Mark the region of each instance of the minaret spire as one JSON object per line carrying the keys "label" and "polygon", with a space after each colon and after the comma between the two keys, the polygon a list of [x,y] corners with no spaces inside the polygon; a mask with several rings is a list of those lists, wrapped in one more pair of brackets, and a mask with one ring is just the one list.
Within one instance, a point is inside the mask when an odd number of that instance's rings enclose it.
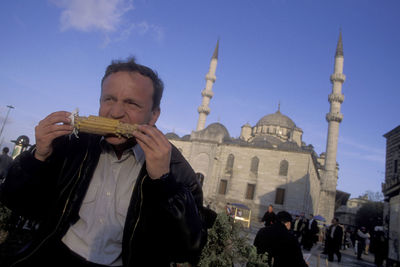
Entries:
{"label": "minaret spire", "polygon": [[342,33],[340,29],[339,37],[337,45],[335,57],[342,56],[342,57],[344,56],[343,51],[342,35]]}
{"label": "minaret spire", "polygon": [[324,171],[322,178],[321,198],[319,204],[319,213],[325,217],[329,221],[333,218],[334,212],[336,190],[338,173],[337,175],[337,150],[338,144],[339,126],[343,118],[343,114],[340,112],[341,106],[344,100],[344,96],[342,93],[342,86],[346,78],[343,72],[343,64],[344,60],[343,51],[342,34],[340,30],[335,57],[334,72],[330,78],[332,85],[332,92],[327,99],[330,103],[330,111],[326,115],[326,119],[328,123],[328,130]]}
{"label": "minaret spire", "polygon": [[218,40],[212,57],[211,60],[209,70],[205,77],[206,81],[206,86],[204,90],[202,92],[202,102],[201,106],[198,107],[199,117],[196,130],[197,131],[204,129],[207,115],[210,113],[209,103],[211,99],[213,96],[212,87],[216,80],[216,76],[215,75],[218,59],[219,44],[219,40]]}

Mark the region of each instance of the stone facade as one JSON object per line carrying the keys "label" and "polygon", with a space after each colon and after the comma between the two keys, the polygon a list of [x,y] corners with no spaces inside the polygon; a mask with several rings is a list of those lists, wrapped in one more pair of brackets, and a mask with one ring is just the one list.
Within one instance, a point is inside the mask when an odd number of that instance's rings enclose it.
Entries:
{"label": "stone facade", "polygon": [[395,263],[400,264],[400,250],[399,246],[400,238],[400,232],[399,228],[400,222],[400,125],[383,136],[386,138],[386,158],[385,179],[385,183],[382,184],[382,189],[385,199],[385,227],[388,232],[389,238],[389,255],[388,255],[390,266]]}
{"label": "stone facade", "polygon": [[262,144],[258,138],[252,137],[257,142],[247,142],[240,139],[232,139],[225,127],[219,123],[215,123],[200,131],[194,131],[191,135],[181,138],[173,134],[166,134],[170,140],[182,153],[202,180],[205,204],[211,203],[215,209],[220,210],[228,203],[242,203],[251,208],[253,216],[258,220],[262,217],[269,204],[273,204],[276,210],[285,210],[298,213],[318,213],[318,206],[321,184],[319,171],[321,167],[317,160],[318,156],[309,146],[300,147],[294,142],[280,142],[278,135],[274,141],[278,144],[272,145],[267,139],[275,136],[266,134]]}

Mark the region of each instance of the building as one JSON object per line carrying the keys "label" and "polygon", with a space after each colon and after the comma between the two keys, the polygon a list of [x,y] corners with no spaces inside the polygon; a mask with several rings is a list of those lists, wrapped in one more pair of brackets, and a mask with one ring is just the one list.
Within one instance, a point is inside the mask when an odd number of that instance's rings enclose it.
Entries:
{"label": "building", "polygon": [[400,249],[399,245],[400,239],[400,166],[400,125],[395,128],[384,135],[386,139],[386,153],[385,176],[385,181],[382,185],[382,191],[384,195],[385,205],[384,214],[385,220],[385,227],[388,232],[389,238],[389,245],[388,266],[395,266],[394,263],[400,264]]}
{"label": "building", "polygon": [[253,219],[260,219],[266,210],[269,204],[273,204],[276,210],[286,210],[295,213],[320,214],[330,222],[333,217],[334,212],[338,171],[338,166],[336,159],[339,125],[343,117],[339,110],[344,99],[341,89],[345,78],[343,72],[343,48],[341,33],[336,48],[334,72],[330,78],[332,85],[332,92],[328,98],[330,105],[330,111],[326,116],[328,126],[327,147],[326,152],[318,156],[311,145],[307,145],[302,141],[303,130],[291,119],[282,113],[279,106],[275,113],[264,116],[254,125],[246,124],[242,126],[240,138],[232,138],[224,125],[220,123],[212,123],[206,127],[206,118],[210,111],[209,104],[213,94],[212,88],[216,78],[215,74],[217,66],[219,43],[216,45],[206,77],[206,86],[202,93],[202,104],[198,109],[199,117],[196,129],[191,134],[180,137],[174,133],[168,133],[167,137],[182,153],[194,169],[203,186],[205,203],[209,204],[217,210],[221,210],[228,203],[243,203],[252,209]]}
{"label": "building", "polygon": [[351,226],[356,227],[356,215],[359,209],[366,203],[370,202],[367,195],[363,196],[361,196],[357,198],[353,198],[346,201],[346,203],[342,205],[335,210],[335,217],[337,217],[338,218],[340,223],[346,226]]}

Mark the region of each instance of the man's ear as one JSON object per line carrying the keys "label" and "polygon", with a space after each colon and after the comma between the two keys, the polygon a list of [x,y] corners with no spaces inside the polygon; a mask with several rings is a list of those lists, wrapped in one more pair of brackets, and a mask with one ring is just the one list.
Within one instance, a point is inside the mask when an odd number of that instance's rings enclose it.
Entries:
{"label": "man's ear", "polygon": [[148,124],[152,126],[155,125],[155,124],[158,119],[160,115],[160,107],[156,108],[151,111],[151,117]]}

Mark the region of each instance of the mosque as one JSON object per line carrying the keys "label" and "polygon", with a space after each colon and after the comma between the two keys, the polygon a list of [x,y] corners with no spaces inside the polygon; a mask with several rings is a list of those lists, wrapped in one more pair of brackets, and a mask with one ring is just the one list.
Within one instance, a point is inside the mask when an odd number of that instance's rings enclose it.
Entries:
{"label": "mosque", "polygon": [[272,204],[276,211],[283,210],[295,213],[318,214],[322,216],[329,222],[333,219],[338,175],[338,165],[336,161],[339,125],[343,118],[340,110],[344,97],[341,91],[345,78],[343,71],[343,51],[342,36],[340,32],[334,62],[334,72],[330,78],[332,85],[332,92],[329,96],[330,110],[326,116],[328,128],[326,152],[319,155],[315,152],[312,145],[306,145],[302,140],[303,131],[295,122],[286,115],[282,114],[279,107],[275,113],[264,116],[254,125],[246,124],[242,126],[240,138],[232,138],[225,126],[220,123],[213,123],[205,127],[206,117],[210,112],[209,103],[213,95],[212,88],[216,78],[215,74],[217,66],[219,43],[217,42],[210,64],[209,71],[206,75],[206,85],[202,93],[202,103],[198,109],[199,117],[196,130],[190,134],[180,137],[174,133],[167,133],[167,138],[178,148],[194,169],[199,180],[203,187],[205,205],[210,204],[213,209],[220,211],[225,207],[226,203],[241,203],[252,209],[252,219],[259,220],[267,209],[268,205]]}

